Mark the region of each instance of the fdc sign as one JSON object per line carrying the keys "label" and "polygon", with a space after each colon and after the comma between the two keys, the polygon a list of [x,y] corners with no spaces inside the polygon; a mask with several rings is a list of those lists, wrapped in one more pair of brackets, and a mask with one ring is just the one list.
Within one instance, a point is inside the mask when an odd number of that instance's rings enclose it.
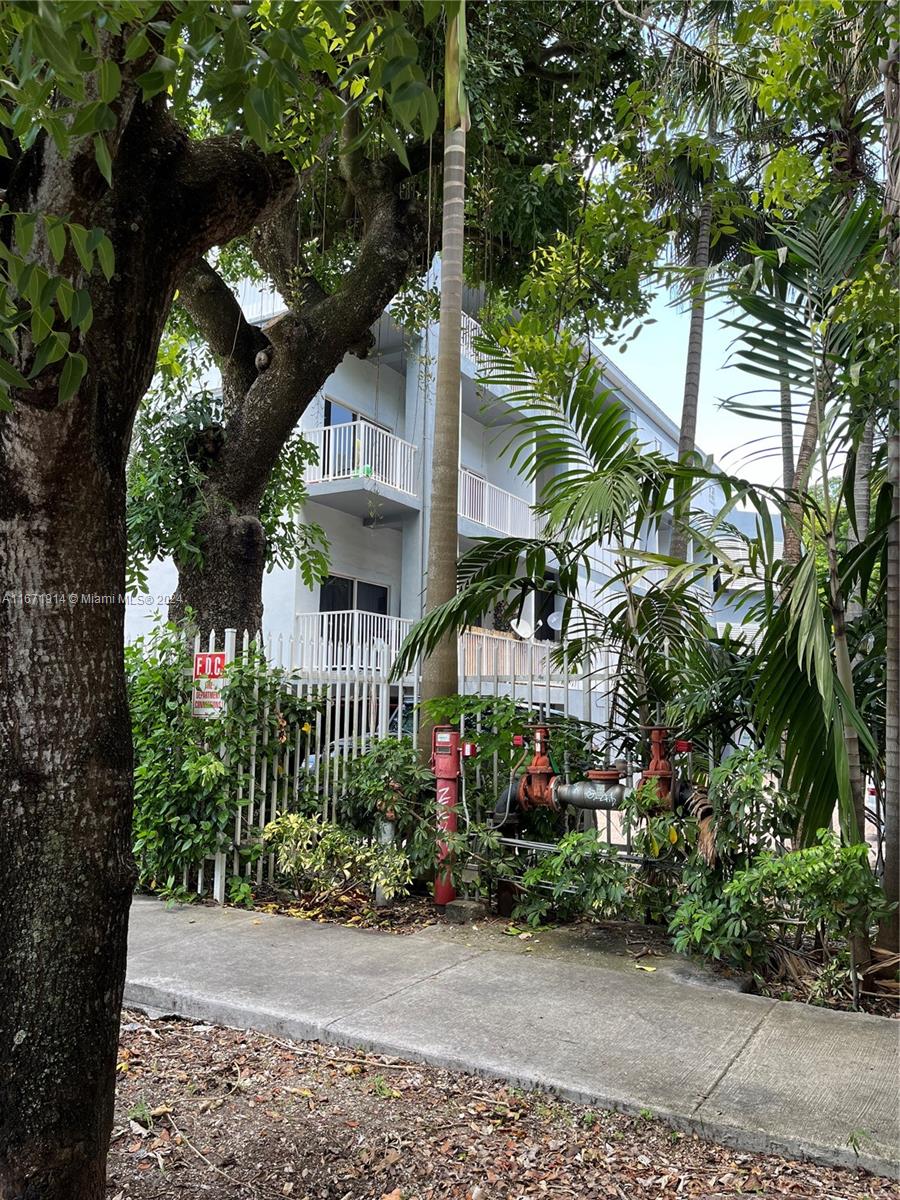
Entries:
{"label": "fdc sign", "polygon": [[225,681],[224,677],[226,661],[225,652],[206,652],[194,654],[193,677],[192,708],[193,715],[204,718],[217,718],[223,710],[224,702],[221,692]]}

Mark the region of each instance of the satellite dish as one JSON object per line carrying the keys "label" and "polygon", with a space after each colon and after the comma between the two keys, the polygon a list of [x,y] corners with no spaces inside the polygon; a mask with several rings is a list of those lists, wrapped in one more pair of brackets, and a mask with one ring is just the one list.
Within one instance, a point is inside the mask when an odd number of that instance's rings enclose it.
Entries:
{"label": "satellite dish", "polygon": [[555,611],[548,615],[546,622],[550,628],[557,631],[562,629],[563,623],[563,613]]}
{"label": "satellite dish", "polygon": [[519,619],[511,622],[510,627],[513,633],[523,639],[527,639],[531,637],[533,630],[532,626],[527,620]]}

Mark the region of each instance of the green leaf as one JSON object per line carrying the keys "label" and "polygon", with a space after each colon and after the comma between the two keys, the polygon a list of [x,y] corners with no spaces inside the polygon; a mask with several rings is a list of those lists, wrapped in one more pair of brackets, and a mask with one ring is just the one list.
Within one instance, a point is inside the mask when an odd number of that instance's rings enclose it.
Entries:
{"label": "green leaf", "polygon": [[108,236],[104,235],[100,238],[96,248],[98,259],[105,278],[108,280],[112,277],[115,267],[115,255],[112,243]]}
{"label": "green leaf", "polygon": [[55,262],[59,265],[64,257],[66,245],[66,235],[64,222],[46,216],[44,220],[47,239],[50,250]]}
{"label": "green leaf", "polygon": [[70,323],[75,327],[80,328],[84,334],[89,330],[93,318],[91,297],[88,289],[75,289],[71,308]]}
{"label": "green leaf", "polygon": [[100,64],[98,72],[98,89],[101,100],[107,103],[115,99],[121,88],[122,77],[120,69],[117,63],[110,59],[105,59]]}
{"label": "green leaf", "polygon": [[93,266],[93,256],[88,247],[88,232],[82,225],[70,224],[68,228],[70,238],[80,262],[85,271],[91,273]]}
{"label": "green leaf", "polygon": [[69,353],[62,371],[59,386],[59,403],[65,403],[76,393],[81,382],[85,375],[87,368],[87,361],[84,356],[78,353]]}
{"label": "green leaf", "polygon": [[53,331],[40,346],[30,373],[30,378],[34,379],[49,365],[60,360],[67,351],[70,343],[70,337],[69,333]]}
{"label": "green leaf", "polygon": [[15,241],[22,255],[27,255],[32,247],[36,220],[36,213],[18,213],[15,218]]}
{"label": "green leaf", "polygon": [[99,133],[94,139],[94,146],[95,160],[100,171],[108,185],[112,186],[112,159],[105,138]]}
{"label": "green leaf", "polygon": [[0,379],[5,385],[15,388],[28,389],[30,385],[28,380],[11,364],[0,357]]}

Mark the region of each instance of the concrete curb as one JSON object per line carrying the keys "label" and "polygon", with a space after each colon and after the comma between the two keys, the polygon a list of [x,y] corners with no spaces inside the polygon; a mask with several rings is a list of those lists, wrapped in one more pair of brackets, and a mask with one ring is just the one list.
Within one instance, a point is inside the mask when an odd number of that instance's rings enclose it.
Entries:
{"label": "concrete curb", "polygon": [[[124,1004],[156,1016],[173,1016],[238,1029],[252,1030],[269,1036],[297,1041],[308,1040],[360,1049],[368,1052],[389,1055],[498,1080],[527,1089],[541,1089],[575,1102],[637,1115],[648,1106],[638,1097],[607,1095],[601,1091],[579,1089],[543,1073],[516,1072],[480,1057],[450,1054],[382,1035],[371,1036],[339,1029],[341,1018],[326,1023],[294,1011],[231,1002],[199,991],[173,988],[167,981],[129,980],[125,986]],[[900,1178],[900,1162],[866,1151],[864,1143],[856,1153],[851,1145],[824,1144],[798,1137],[774,1135],[770,1131],[706,1116],[700,1112],[709,1099],[707,1095],[693,1110],[653,1107],[654,1116],[682,1132],[691,1133],[742,1150],[802,1159],[823,1165],[865,1170],[888,1178]]]}

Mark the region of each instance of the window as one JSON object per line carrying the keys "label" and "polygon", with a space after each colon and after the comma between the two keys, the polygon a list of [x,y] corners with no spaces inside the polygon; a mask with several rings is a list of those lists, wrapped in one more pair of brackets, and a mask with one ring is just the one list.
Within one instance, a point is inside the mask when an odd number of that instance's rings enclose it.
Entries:
{"label": "window", "polygon": [[337,576],[329,576],[321,583],[320,594],[320,612],[330,612],[356,610],[383,615],[387,615],[389,594],[387,587],[360,580]]}
{"label": "window", "polygon": [[387,615],[388,607],[388,591],[387,587],[362,581],[356,581],[356,593],[354,607],[365,612]]}
{"label": "window", "polygon": [[354,580],[333,576],[329,576],[322,582],[320,592],[320,612],[344,611],[353,608],[353,600]]}
{"label": "window", "polygon": [[326,397],[324,405],[324,425],[329,426],[334,426],[353,423],[359,420],[359,415],[343,405]]}

